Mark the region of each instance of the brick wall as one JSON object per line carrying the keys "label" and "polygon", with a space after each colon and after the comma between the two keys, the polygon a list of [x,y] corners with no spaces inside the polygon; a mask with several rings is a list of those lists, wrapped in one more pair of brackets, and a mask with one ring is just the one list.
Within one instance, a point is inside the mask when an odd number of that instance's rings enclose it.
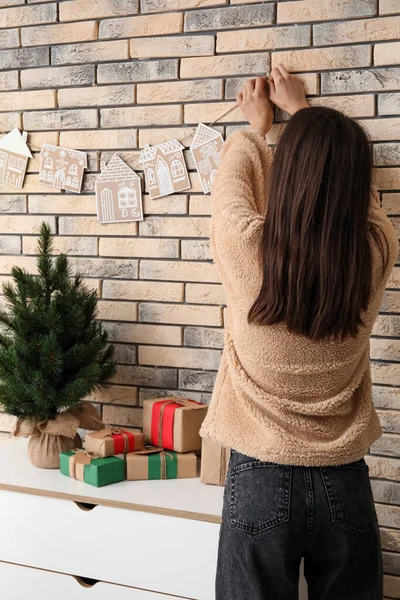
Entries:
{"label": "brick wall", "polygon": [[[64,194],[38,184],[38,155],[30,163],[24,189],[17,193],[4,186],[0,191],[0,279],[5,281],[15,263],[34,271],[36,234],[43,219],[49,222],[56,234],[55,249],[69,252],[73,266],[82,272],[88,284],[100,292],[100,314],[117,349],[118,373],[110,389],[94,396],[106,421],[127,426],[141,426],[141,404],[143,399],[171,393],[209,401],[223,343],[223,293],[211,261],[208,241],[210,201],[203,193],[189,156],[192,186],[188,193],[152,200],[144,195],[145,221],[138,223],[99,225],[95,215],[94,185],[101,159],[107,161],[115,150],[131,166],[139,171],[139,149],[145,145],[185,136],[198,121],[210,122],[233,103],[235,95],[247,76],[264,73],[280,61],[302,76],[311,104],[332,106],[360,120],[369,132],[373,144],[376,178],[384,209],[398,226],[400,222],[399,68],[395,65],[399,50],[400,16],[394,16],[399,0],[302,0],[281,2],[249,0],[143,0],[71,0],[56,2],[41,0],[0,0],[0,130],[7,131],[16,126],[29,130],[31,144],[46,142],[89,151],[89,167],[81,195]],[[400,373],[400,266],[393,272],[371,343],[375,401],[386,433],[374,446],[369,461],[382,529],[387,598],[400,598],[400,540]],[[218,125],[227,136],[242,125],[238,111],[231,113]],[[0,431],[7,432],[12,425],[10,417],[0,414]],[[277,139],[279,126],[275,124],[268,139],[272,145]]]}

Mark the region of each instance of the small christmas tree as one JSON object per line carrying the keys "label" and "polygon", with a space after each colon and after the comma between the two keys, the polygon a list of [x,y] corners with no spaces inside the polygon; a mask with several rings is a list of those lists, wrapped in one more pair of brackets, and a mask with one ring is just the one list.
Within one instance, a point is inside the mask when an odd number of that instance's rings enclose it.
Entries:
{"label": "small christmas tree", "polygon": [[114,348],[108,344],[107,332],[103,331],[100,323],[96,321],[98,299],[96,292],[87,289],[79,275],[73,277],[66,256],[62,254],[54,259],[52,255],[52,234],[48,224],[43,223],[40,232],[37,263],[39,276],[32,275],[17,267],[12,268],[14,284],[7,283],[3,285],[3,292],[8,304],[8,310],[0,312],[0,326],[3,331],[0,335],[0,405],[6,413],[31,421],[42,421],[53,418],[59,413],[76,406],[95,389],[102,386],[115,373],[115,364],[112,360]]}

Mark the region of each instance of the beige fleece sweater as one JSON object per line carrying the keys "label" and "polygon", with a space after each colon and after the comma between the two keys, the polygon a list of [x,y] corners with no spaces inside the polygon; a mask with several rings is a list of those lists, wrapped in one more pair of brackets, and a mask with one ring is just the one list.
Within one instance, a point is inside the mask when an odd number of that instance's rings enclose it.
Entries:
{"label": "beige fleece sweater", "polygon": [[289,333],[284,324],[265,326],[247,323],[247,314],[260,289],[262,275],[258,252],[267,205],[266,185],[272,160],[272,153],[260,132],[248,130],[234,134],[225,144],[221,164],[213,189],[211,243],[214,261],[227,295],[227,318],[224,349],[208,413],[201,430],[201,435],[257,459],[283,464],[318,466],[343,464],[361,459],[381,433],[381,427],[373,405],[369,357],[371,331],[379,310],[386,282],[395,261],[398,245],[394,229],[379,207],[376,194],[372,198],[369,219],[379,224],[388,240],[390,251],[389,267],[383,275],[381,259],[377,247],[373,246],[373,289],[368,310],[363,316],[364,326],[356,337],[340,341],[325,340],[316,342],[299,335]]}

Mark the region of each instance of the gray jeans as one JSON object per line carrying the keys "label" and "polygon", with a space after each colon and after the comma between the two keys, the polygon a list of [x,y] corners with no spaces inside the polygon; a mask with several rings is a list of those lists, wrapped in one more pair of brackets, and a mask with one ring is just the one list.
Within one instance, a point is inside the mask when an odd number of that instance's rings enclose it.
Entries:
{"label": "gray jeans", "polygon": [[224,498],[223,517],[220,533],[216,587],[216,600],[298,600],[299,568],[302,557],[309,593],[309,600],[382,600],[382,562],[379,533],[367,466],[364,460],[338,467],[291,467],[262,462],[232,450]]}

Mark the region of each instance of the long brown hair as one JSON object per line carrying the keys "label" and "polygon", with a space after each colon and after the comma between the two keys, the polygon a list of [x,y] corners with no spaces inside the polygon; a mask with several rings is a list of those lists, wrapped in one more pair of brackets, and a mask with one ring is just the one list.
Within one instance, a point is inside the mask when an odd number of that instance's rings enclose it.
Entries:
{"label": "long brown hair", "polygon": [[317,340],[329,337],[340,338],[356,335],[362,322],[362,311],[367,308],[371,292],[372,262],[370,243],[371,237],[378,243],[385,266],[385,237],[368,220],[371,191],[372,158],[367,135],[358,123],[335,110],[323,107],[301,109],[290,120],[277,146],[272,167],[269,191],[269,200],[260,249],[263,277],[261,289],[248,315],[249,322],[270,325],[284,321],[289,331]]}

